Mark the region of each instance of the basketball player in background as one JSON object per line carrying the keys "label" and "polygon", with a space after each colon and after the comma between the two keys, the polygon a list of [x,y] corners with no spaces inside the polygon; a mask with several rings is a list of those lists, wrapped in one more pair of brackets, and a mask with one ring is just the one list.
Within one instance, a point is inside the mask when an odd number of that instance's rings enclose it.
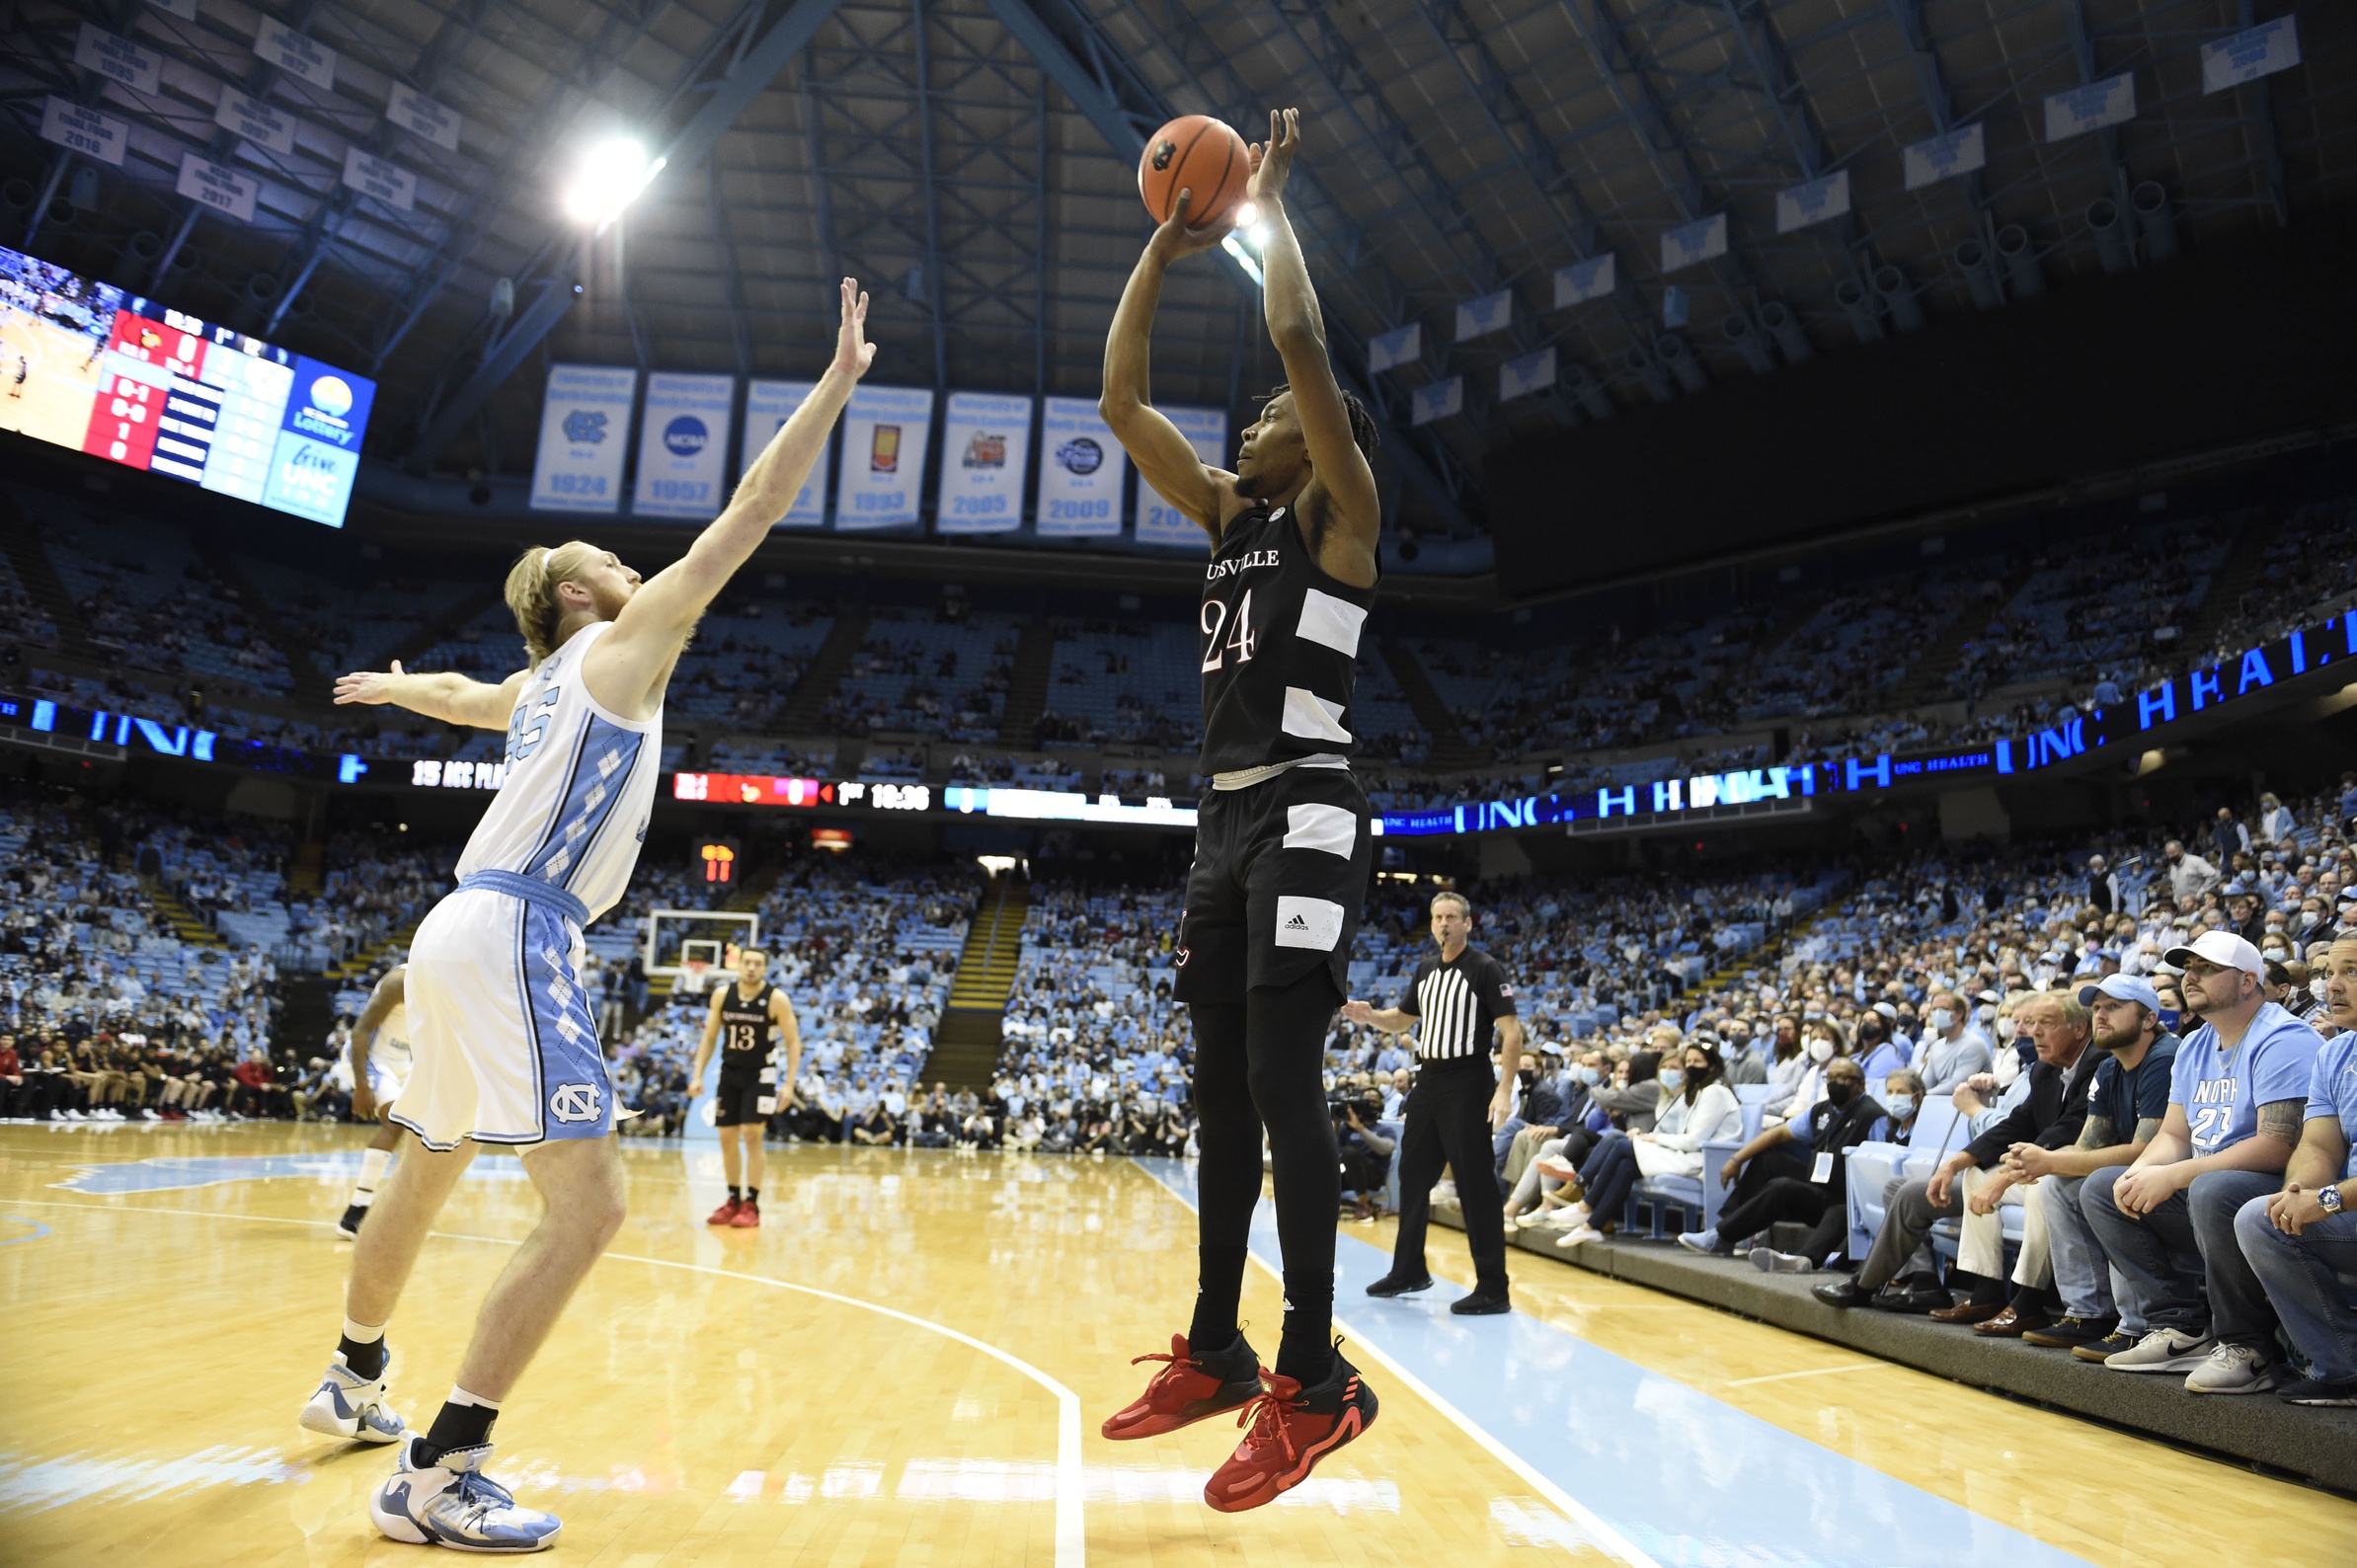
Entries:
{"label": "basketball player in background", "polygon": [[[791,1107],[801,1053],[796,1015],[784,989],[766,982],[767,955],[762,949],[743,948],[734,981],[715,992],[689,1077],[689,1098],[699,1091],[716,1044],[721,1045],[721,1072],[715,1098],[715,1125],[718,1130],[729,1199],[707,1218],[707,1224],[750,1229],[760,1224],[759,1190],[765,1175],[764,1137],[769,1116]],[[782,1043],[788,1057],[782,1077],[774,1060],[774,1050]]]}
{"label": "basketball player in background", "polygon": [[[1300,134],[1295,110],[1272,115],[1269,143],[1254,148],[1247,192],[1270,235],[1262,254],[1267,324],[1288,376],[1240,438],[1236,472],[1206,465],[1149,399],[1149,339],[1165,270],[1181,257],[1217,246],[1233,225],[1186,226],[1192,192],[1183,192],[1129,279],[1109,336],[1101,412],[1148,484],[1206,528],[1212,547],[1200,610],[1205,794],[1180,931],[1178,996],[1192,1010],[1200,1147],[1199,1294],[1185,1332],[1141,1397],[1103,1424],[1107,1438],[1148,1438],[1257,1399],[1245,1441],[1207,1483],[1206,1502],[1229,1513],[1270,1502],[1374,1420],[1378,1402],[1330,1336],[1340,1173],[1321,1073],[1325,1033],[1345,994],[1348,956],[1372,870],[1367,799],[1349,767],[1356,650],[1378,579],[1379,501],[1370,461],[1376,435],[1366,410],[1339,386],[1327,356],[1322,317],[1282,199]],[[1273,1159],[1286,1307],[1275,1367],[1264,1373],[1237,1318],[1251,1214],[1261,1192],[1263,1128]]]}
{"label": "basketball player in background", "polygon": [[397,966],[379,980],[352,1032],[347,1058],[352,1079],[351,1114],[355,1121],[382,1121],[363,1153],[361,1171],[336,1231],[347,1240],[355,1239],[403,1131],[390,1116],[414,1064],[405,1000],[405,967]]}
{"label": "basketball player in background", "polygon": [[[337,682],[338,703],[392,703],[448,723],[506,731],[507,776],[458,862],[458,887],[429,913],[413,940],[404,982],[416,1062],[393,1118],[421,1140],[393,1168],[355,1244],[342,1336],[303,1424],[355,1440],[402,1444],[396,1469],[371,1498],[372,1523],[390,1538],[483,1552],[531,1552],[554,1544],[561,1522],[516,1500],[485,1474],[494,1420],[575,1291],[625,1219],[612,1089],[580,983],[584,928],[624,895],[647,828],[661,757],[663,700],[673,668],[700,615],[790,507],[875,350],[863,340],[868,298],[849,277],[840,284],[840,329],[830,366],[745,475],[729,505],[676,563],[644,582],[609,553],[580,542],[525,552],[505,586],[531,663],[496,686],[452,674],[352,673]],[[545,1212],[484,1299],[453,1389],[427,1432],[410,1431],[386,1403],[386,1326],[433,1219],[481,1143],[516,1146]]]}

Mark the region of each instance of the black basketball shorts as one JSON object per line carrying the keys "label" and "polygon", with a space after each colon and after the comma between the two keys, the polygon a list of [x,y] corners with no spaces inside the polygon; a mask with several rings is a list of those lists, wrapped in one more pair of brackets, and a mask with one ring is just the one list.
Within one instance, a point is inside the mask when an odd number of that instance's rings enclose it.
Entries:
{"label": "black basketball shorts", "polygon": [[1175,997],[1182,1002],[1242,1003],[1249,987],[1287,985],[1322,966],[1329,971],[1339,996],[1349,996],[1347,964],[1371,877],[1374,851],[1369,806],[1358,780],[1345,768],[1296,767],[1240,791],[1206,790],[1200,802],[1197,845],[1181,918]]}
{"label": "black basketball shorts", "polygon": [[774,1083],[764,1080],[774,1076],[772,1069],[751,1065],[735,1069],[724,1064],[715,1098],[715,1126],[726,1127],[765,1122],[774,1107]]}

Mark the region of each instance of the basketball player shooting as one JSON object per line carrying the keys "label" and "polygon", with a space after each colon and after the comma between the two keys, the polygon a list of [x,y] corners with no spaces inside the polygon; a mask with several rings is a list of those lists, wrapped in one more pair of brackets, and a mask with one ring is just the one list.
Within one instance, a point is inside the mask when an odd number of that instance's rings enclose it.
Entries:
{"label": "basketball player shooting", "polygon": [[[610,554],[579,541],[525,553],[505,585],[531,664],[496,686],[443,674],[352,673],[337,682],[338,703],[392,703],[449,723],[506,731],[507,777],[458,862],[458,887],[430,912],[413,939],[405,981],[416,1064],[392,1116],[422,1142],[395,1165],[355,1242],[341,1342],[301,1424],[352,1440],[402,1445],[396,1470],[370,1500],[374,1527],[396,1540],[486,1552],[536,1551],[556,1542],[559,1519],[521,1504],[485,1474],[494,1420],[581,1282],[626,1218],[610,1081],[580,981],[584,928],[622,898],[647,828],[660,765],[663,701],[673,668],[703,611],[790,507],[874,352],[862,333],[869,300],[848,277],[840,285],[840,328],[830,367],[750,467],[727,508],[676,563],[645,581]],[[387,1404],[385,1329],[434,1217],[481,1143],[516,1146],[545,1213],[484,1299],[453,1389],[427,1433],[411,1432]]]}
{"label": "basketball player shooting", "polygon": [[[740,952],[737,976],[714,995],[689,1077],[690,1095],[699,1091],[716,1046],[720,1046],[721,1069],[714,1105],[729,1199],[707,1218],[707,1225],[752,1228],[760,1224],[759,1189],[765,1175],[764,1134],[769,1117],[792,1106],[793,1086],[799,1074],[800,1044],[797,1020],[785,990],[766,982],[767,954],[749,946]],[[782,1079],[772,1057],[775,1045],[783,1043],[788,1056]]]}
{"label": "basketball player shooting", "polygon": [[[1356,652],[1378,578],[1379,502],[1370,460],[1376,438],[1368,412],[1338,385],[1327,355],[1322,316],[1282,198],[1300,136],[1295,110],[1271,115],[1270,141],[1253,149],[1247,196],[1270,232],[1262,254],[1267,324],[1288,375],[1241,436],[1235,473],[1207,465],[1149,399],[1149,339],[1165,270],[1183,257],[1218,246],[1233,223],[1187,227],[1188,192],[1152,237],[1126,287],[1109,336],[1101,411],[1147,483],[1205,528],[1212,541],[1200,611],[1205,795],[1181,926],[1177,995],[1192,1011],[1200,1151],[1199,1292],[1190,1328],[1178,1337],[1143,1395],[1103,1424],[1108,1439],[1148,1438],[1252,1402],[1245,1439],[1205,1488],[1209,1505],[1230,1513],[1271,1502],[1375,1420],[1378,1402],[1330,1336],[1340,1174],[1321,1073],[1326,1029],[1346,993],[1347,960],[1372,871],[1368,802],[1349,765]],[[1250,1218],[1260,1194],[1263,1128],[1273,1157],[1286,1307],[1274,1370],[1264,1372],[1237,1320]]]}

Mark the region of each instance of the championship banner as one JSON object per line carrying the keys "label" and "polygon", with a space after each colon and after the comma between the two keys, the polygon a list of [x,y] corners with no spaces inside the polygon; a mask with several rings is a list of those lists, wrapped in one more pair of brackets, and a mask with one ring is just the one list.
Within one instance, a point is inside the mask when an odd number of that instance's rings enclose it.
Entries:
{"label": "championship banner", "polygon": [[637,384],[636,368],[566,364],[551,365],[529,506],[534,510],[613,513],[619,510],[624,450]]}
{"label": "championship banner", "polygon": [[1461,414],[1463,407],[1463,378],[1458,374],[1415,388],[1412,398],[1411,425],[1419,427]]}
{"label": "championship banner", "polygon": [[2201,55],[2205,95],[2220,92],[2297,66],[2302,59],[2295,15],[2287,15],[2202,46]]}
{"label": "championship banner", "polygon": [[1608,296],[1613,292],[1617,278],[1613,253],[1608,253],[1558,269],[1553,275],[1555,308],[1559,309]]}
{"label": "championship banner", "polygon": [[336,51],[274,18],[264,15],[258,19],[254,50],[255,55],[325,93],[334,87],[338,56]]}
{"label": "championship banner", "polygon": [[1726,254],[1728,249],[1727,214],[1720,212],[1667,231],[1661,235],[1661,269],[1664,274],[1671,274]]}
{"label": "championship banner", "polygon": [[153,96],[158,90],[161,68],[161,56],[126,39],[85,22],[80,26],[74,56],[76,66],[105,77],[142,96]]}
{"label": "championship banner", "polygon": [[39,132],[40,138],[111,166],[121,166],[127,147],[128,122],[56,97],[46,96]]}
{"label": "championship banner", "polygon": [[2051,143],[2124,122],[2137,117],[2134,72],[2127,72],[2047,97],[2044,101],[2045,141]]}
{"label": "championship banner", "polygon": [[946,405],[942,458],[935,498],[936,528],[942,534],[975,534],[1010,531],[1020,527],[1034,402],[1029,396],[952,392]]}
{"label": "championship banner", "polygon": [[651,372],[648,377],[632,510],[635,515],[708,519],[717,515],[724,502],[725,464],[736,386],[732,376]]}
{"label": "championship banner", "polygon": [[1848,170],[1844,169],[1812,181],[1780,191],[1776,196],[1776,224],[1778,234],[1786,234],[1847,213],[1851,210]]}
{"label": "championship banner", "polygon": [[1418,361],[1421,356],[1421,323],[1410,323],[1404,326],[1375,336],[1368,341],[1370,371],[1379,371]]}
{"label": "championship banner", "polygon": [[184,153],[176,186],[178,194],[245,223],[253,223],[261,187],[259,181],[238,171],[193,153]]}
{"label": "championship banner", "polygon": [[[1183,547],[1201,551],[1208,541],[1203,526],[1164,499],[1140,474],[1138,492],[1137,539],[1140,543]],[[1219,409],[1158,406],[1160,411],[1187,439],[1198,457],[1210,467],[1223,467],[1228,458],[1227,414]]]}
{"label": "championship banner", "polygon": [[283,155],[292,154],[295,139],[294,120],[290,115],[225,85],[220,89],[214,123],[262,147]]}
{"label": "championship banner", "polygon": [[835,502],[835,528],[850,532],[918,522],[926,445],[933,409],[932,390],[861,385],[853,390],[842,421],[842,439]]}
{"label": "championship banner", "polygon": [[[747,382],[743,450],[739,471],[740,479],[815,388],[814,382],[755,380]],[[773,520],[772,527],[824,528],[827,454],[823,446],[795,500],[782,517]]]}
{"label": "championship banner", "polygon": [[458,149],[462,117],[456,112],[397,81],[389,89],[386,119],[451,152]]}
{"label": "championship banner", "polygon": [[1459,303],[1455,311],[1455,341],[1460,343],[1510,328],[1513,316],[1513,293],[1509,287]]}
{"label": "championship banner", "polygon": [[1978,122],[1906,146],[1903,151],[1905,188],[1913,192],[1952,177],[1978,171],[1986,166],[1986,147],[1984,127]]}
{"label": "championship banner", "polygon": [[1499,367],[1501,401],[1522,397],[1552,387],[1557,381],[1556,348],[1549,346],[1530,355],[1508,361]]}
{"label": "championship banner", "polygon": [[1122,530],[1122,487],[1128,456],[1099,414],[1095,399],[1046,398],[1042,445],[1043,462],[1038,494],[1036,531],[1040,537],[1118,536]]}

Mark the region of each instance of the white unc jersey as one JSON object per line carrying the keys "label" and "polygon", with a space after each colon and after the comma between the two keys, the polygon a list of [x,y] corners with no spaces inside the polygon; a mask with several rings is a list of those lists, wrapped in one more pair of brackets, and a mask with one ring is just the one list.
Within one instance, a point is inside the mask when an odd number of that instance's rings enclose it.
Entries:
{"label": "white unc jersey", "polygon": [[626,721],[592,699],[580,675],[585,655],[612,624],[598,621],[579,631],[531,672],[509,723],[505,754],[506,777],[456,865],[459,879],[487,870],[521,874],[569,892],[587,906],[592,921],[619,901],[626,889],[649,823],[660,764],[662,709],[646,721]]}

